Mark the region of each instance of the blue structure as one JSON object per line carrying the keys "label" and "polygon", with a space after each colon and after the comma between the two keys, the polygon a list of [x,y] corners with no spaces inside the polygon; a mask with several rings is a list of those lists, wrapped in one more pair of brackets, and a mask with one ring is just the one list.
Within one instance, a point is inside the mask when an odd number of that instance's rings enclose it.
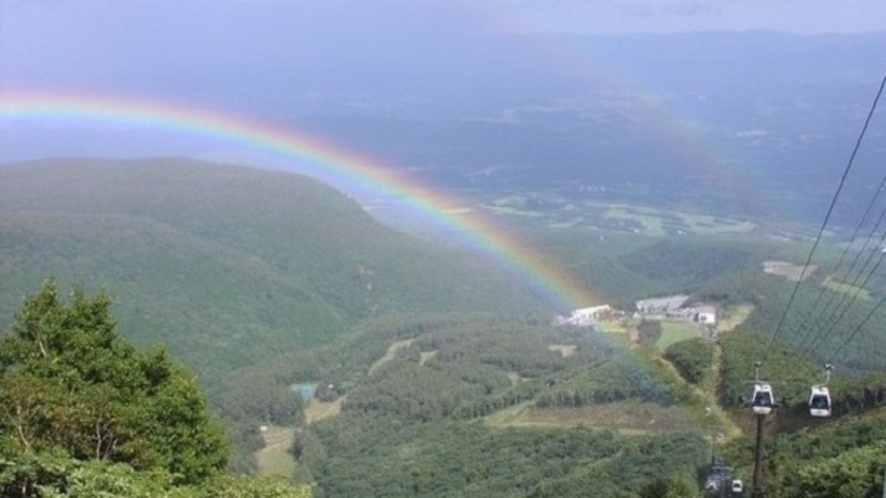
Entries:
{"label": "blue structure", "polygon": [[316,384],[293,384],[291,387],[292,391],[304,401],[309,401],[314,395],[316,388]]}

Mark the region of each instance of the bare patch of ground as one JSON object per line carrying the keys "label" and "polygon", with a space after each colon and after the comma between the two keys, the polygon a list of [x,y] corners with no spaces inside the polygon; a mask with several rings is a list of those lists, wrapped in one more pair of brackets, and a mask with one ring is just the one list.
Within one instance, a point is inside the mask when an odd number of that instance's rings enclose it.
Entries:
{"label": "bare patch of ground", "polygon": [[562,357],[567,358],[573,355],[577,349],[577,345],[559,345],[553,344],[547,346],[548,350],[558,352]]}
{"label": "bare patch of ground", "polygon": [[814,273],[817,268],[817,265],[811,265],[803,272],[804,266],[782,261],[765,261],[763,264],[763,270],[765,273],[785,278],[791,281],[799,281],[802,275],[804,279]]}
{"label": "bare patch of ground", "polygon": [[308,424],[334,416],[340,413],[342,405],[347,396],[343,396],[332,402],[323,402],[314,398],[310,400],[304,410],[306,424]]}
{"label": "bare patch of ground", "polygon": [[512,371],[507,373],[507,376],[511,382],[512,386],[514,386],[520,383],[521,382],[521,378],[519,374],[519,373]]}
{"label": "bare patch of ground", "polygon": [[384,356],[373,363],[369,369],[368,374],[371,375],[381,366],[395,358],[396,354],[401,350],[409,346],[414,341],[411,339],[394,342],[387,350]]}

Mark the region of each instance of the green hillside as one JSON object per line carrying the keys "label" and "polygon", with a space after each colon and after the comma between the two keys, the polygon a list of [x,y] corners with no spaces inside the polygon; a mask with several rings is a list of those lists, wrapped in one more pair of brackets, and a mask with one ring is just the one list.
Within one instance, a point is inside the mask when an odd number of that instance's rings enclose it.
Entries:
{"label": "green hillside", "polygon": [[128,161],[68,159],[0,166],[0,323],[5,327],[24,294],[52,275],[64,286],[82,284],[89,289],[108,288],[114,295],[121,326],[138,344],[169,343],[172,353],[209,379],[287,350],[323,343],[361,319],[394,311],[424,312],[530,310],[537,305],[506,278],[463,254],[432,246],[377,224],[355,201],[316,181],[290,174],[171,158]]}

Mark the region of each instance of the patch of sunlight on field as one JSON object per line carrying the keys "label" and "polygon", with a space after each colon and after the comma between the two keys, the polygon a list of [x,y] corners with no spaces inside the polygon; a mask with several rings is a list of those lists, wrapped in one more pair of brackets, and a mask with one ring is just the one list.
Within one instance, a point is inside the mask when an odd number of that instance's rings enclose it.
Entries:
{"label": "patch of sunlight on field", "polygon": [[261,433],[266,446],[254,453],[260,475],[278,475],[289,478],[296,471],[296,463],[292,455],[289,451],[292,445],[295,432],[294,428],[275,426],[269,426]]}
{"label": "patch of sunlight on field", "polygon": [[672,344],[685,340],[701,336],[702,330],[694,323],[681,320],[661,320],[662,330],[662,334],[656,344],[662,351]]}

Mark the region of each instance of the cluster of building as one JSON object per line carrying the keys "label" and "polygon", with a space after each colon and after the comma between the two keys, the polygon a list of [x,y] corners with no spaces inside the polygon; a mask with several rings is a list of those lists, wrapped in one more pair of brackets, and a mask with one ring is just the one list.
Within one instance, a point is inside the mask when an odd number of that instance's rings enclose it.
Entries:
{"label": "cluster of building", "polygon": [[717,312],[715,307],[707,305],[685,306],[690,296],[685,295],[674,295],[663,297],[637,301],[635,314],[636,318],[655,319],[664,319],[668,318],[681,319],[698,323],[704,325],[716,325]]}
{"label": "cluster of building", "polygon": [[[636,310],[630,317],[637,319],[659,320],[666,319],[680,319],[697,323],[707,326],[715,326],[717,319],[717,311],[715,307],[710,305],[684,306],[690,297],[686,295],[674,295],[665,297],[642,300],[636,302]],[[554,323],[558,325],[585,326],[592,326],[600,320],[610,320],[622,318],[629,315],[623,311],[615,309],[607,304],[573,310],[569,316],[560,315],[556,317]]]}

